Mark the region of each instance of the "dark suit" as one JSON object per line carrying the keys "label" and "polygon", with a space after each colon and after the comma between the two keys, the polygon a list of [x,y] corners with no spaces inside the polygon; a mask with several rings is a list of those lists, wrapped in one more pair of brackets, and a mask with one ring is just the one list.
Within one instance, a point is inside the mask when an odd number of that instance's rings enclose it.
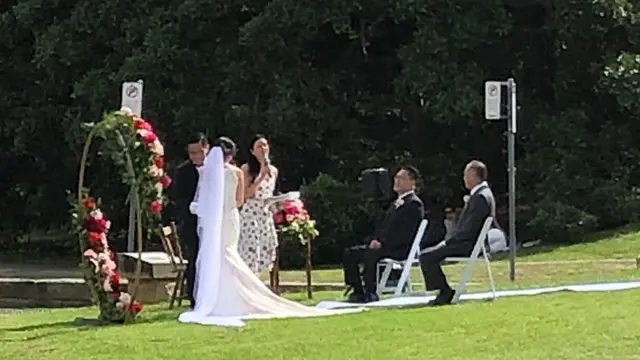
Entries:
{"label": "dark suit", "polygon": [[190,213],[189,206],[194,198],[199,177],[198,172],[194,164],[188,160],[177,167],[174,177],[174,182],[172,186],[173,197],[175,200],[175,211],[174,216],[178,223],[179,235],[183,243],[188,264],[186,273],[187,289],[188,296],[192,307],[195,306],[194,294],[195,270],[197,255],[199,248],[199,242],[197,232],[197,216]]}
{"label": "dark suit", "polygon": [[471,195],[469,200],[463,209],[451,236],[446,242],[444,246],[433,251],[425,253],[420,256],[420,261],[427,291],[438,290],[451,290],[441,267],[441,262],[448,257],[465,257],[470,255],[486,219],[495,212],[495,201],[492,193],[490,189],[487,185],[482,185]]}
{"label": "dark suit", "polygon": [[[356,246],[345,249],[343,257],[343,267],[346,286],[351,286],[356,294],[363,294],[362,280],[365,285],[364,291],[368,294],[376,294],[376,263],[383,258],[389,258],[403,260],[407,257],[418,227],[424,215],[424,208],[421,200],[412,192],[402,197],[402,204],[397,207],[392,204],[386,214],[381,226],[373,238],[381,242],[381,249],[369,249],[369,244]],[[360,263],[364,265],[362,279],[359,270]]]}

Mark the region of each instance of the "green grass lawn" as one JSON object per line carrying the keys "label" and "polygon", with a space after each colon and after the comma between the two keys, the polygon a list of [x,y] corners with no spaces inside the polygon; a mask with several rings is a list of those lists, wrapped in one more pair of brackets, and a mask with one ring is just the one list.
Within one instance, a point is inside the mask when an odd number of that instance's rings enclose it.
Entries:
{"label": "green grass lawn", "polygon": [[[133,325],[105,327],[80,327],[69,324],[76,316],[95,316],[94,309],[69,309],[27,312],[20,314],[0,315],[0,359],[63,359],[67,360],[114,359],[122,360],[155,359],[294,359],[315,360],[374,359],[520,359],[524,360],[571,359],[637,359],[640,355],[640,327],[636,326],[640,315],[638,304],[639,290],[611,293],[563,293],[530,297],[503,298],[495,302],[469,302],[445,308],[375,309],[365,313],[324,318],[251,321],[244,329],[230,329],[180,324],[175,320],[181,310],[167,311],[165,305],[146,308],[139,323]],[[335,294],[318,294],[331,297]]]}
{"label": "green grass lawn", "polygon": [[[374,309],[365,313],[323,318],[253,321],[243,329],[230,329],[180,324],[175,320],[182,309],[167,310],[167,304],[147,306],[137,323],[125,326],[93,327],[72,325],[75,317],[95,317],[97,310],[92,308],[44,310],[0,314],[0,359],[120,360],[135,359],[288,359],[320,360],[383,359],[521,359],[525,360],[548,359],[640,359],[639,289],[609,293],[560,293],[527,297],[501,298],[494,302],[469,301],[460,305],[443,308]],[[503,288],[638,279],[640,275],[634,260],[640,250],[640,232],[628,228],[607,234],[607,239],[557,248],[546,247],[523,251],[517,270],[517,282],[511,283],[508,278],[508,261],[497,259],[492,264],[498,287]],[[484,291],[488,285],[483,265],[479,262],[474,272],[469,291]],[[339,291],[316,292],[313,300],[306,300],[302,293],[286,294],[290,298],[307,303],[342,297]],[[341,282],[341,272],[338,268],[314,271],[315,282]],[[281,272],[281,281],[304,281],[304,273],[300,271]],[[460,275],[462,265],[450,265],[445,269],[453,282]],[[413,270],[414,283],[420,285],[422,280],[417,268]]]}

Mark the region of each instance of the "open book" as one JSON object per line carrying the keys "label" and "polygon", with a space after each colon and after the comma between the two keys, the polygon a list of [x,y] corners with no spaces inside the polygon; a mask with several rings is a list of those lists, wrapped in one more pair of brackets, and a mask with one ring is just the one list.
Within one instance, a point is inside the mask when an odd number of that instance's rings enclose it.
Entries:
{"label": "open book", "polygon": [[265,207],[269,207],[277,203],[282,202],[286,200],[292,200],[299,199],[300,197],[300,192],[298,191],[293,191],[287,193],[275,196],[270,197],[263,200],[265,204]]}

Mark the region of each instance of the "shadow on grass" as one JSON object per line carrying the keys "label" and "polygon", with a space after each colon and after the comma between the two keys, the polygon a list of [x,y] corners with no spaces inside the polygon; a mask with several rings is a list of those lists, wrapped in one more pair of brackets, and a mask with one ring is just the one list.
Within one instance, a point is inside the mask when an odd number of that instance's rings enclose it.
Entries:
{"label": "shadow on grass", "polygon": [[24,333],[28,336],[11,339],[0,339],[0,342],[19,342],[32,341],[64,334],[74,330],[81,331],[88,331],[96,328],[96,326],[92,326],[79,324],[77,318],[76,321],[70,321],[50,323],[46,323],[5,329],[0,332],[7,334]]}
{"label": "shadow on grass", "polygon": [[20,337],[16,339],[0,339],[0,342],[15,342],[30,341],[50,337],[67,333],[71,331],[85,332],[86,331],[95,331],[101,328],[117,326],[128,326],[151,323],[160,323],[177,321],[178,314],[182,309],[171,310],[165,309],[151,309],[148,313],[134,321],[128,324],[122,324],[105,322],[94,318],[77,318],[71,321],[65,321],[49,323],[45,323],[11,328],[7,328],[0,330],[0,334],[10,335],[11,334],[17,335],[20,333],[25,333],[26,337]]}

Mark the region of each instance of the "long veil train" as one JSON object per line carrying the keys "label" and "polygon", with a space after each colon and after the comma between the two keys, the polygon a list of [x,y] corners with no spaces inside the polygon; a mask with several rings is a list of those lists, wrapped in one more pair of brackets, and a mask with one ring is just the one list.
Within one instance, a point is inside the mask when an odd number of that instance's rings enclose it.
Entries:
{"label": "long veil train", "polygon": [[224,326],[245,326],[244,320],[292,317],[315,317],[362,311],[364,309],[331,310],[309,307],[277,296],[253,273],[240,257],[237,251],[237,241],[239,233],[239,214],[236,208],[235,195],[238,182],[234,171],[225,166],[221,149],[215,146],[205,161],[202,175],[198,185],[197,196],[198,233],[200,244],[196,266],[195,292],[196,304],[194,310],[183,313],[179,316],[179,322]]}

